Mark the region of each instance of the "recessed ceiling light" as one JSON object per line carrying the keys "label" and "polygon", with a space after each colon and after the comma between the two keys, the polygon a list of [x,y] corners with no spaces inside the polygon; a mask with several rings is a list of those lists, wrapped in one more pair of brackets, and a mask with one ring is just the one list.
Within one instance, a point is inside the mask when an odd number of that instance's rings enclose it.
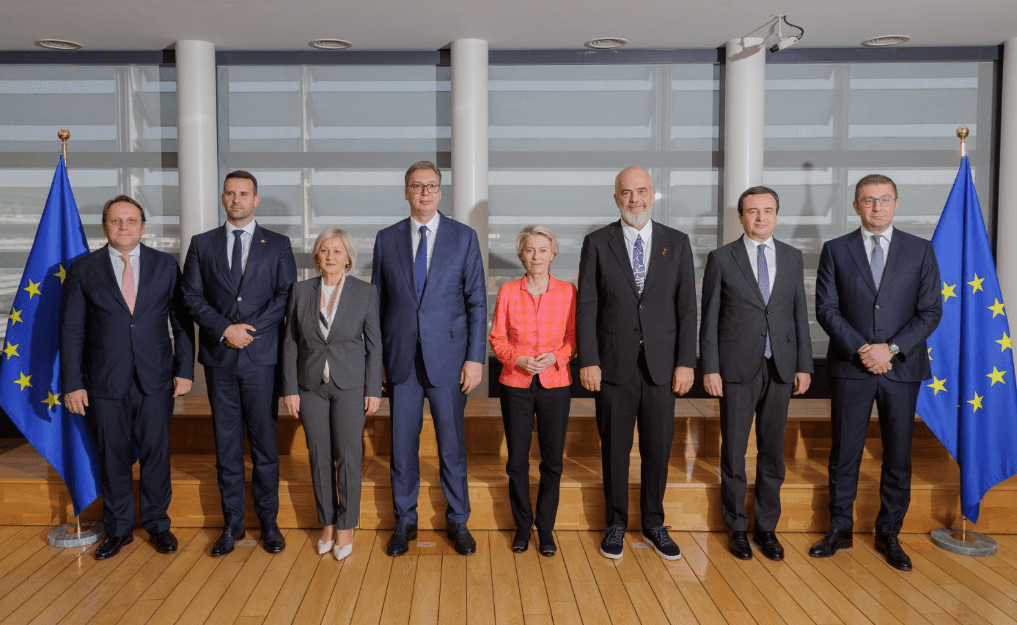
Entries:
{"label": "recessed ceiling light", "polygon": [[885,36],[875,37],[861,42],[861,46],[872,47],[884,47],[902,44],[910,41],[910,37],[905,35],[891,35],[889,36]]}
{"label": "recessed ceiling light", "polygon": [[82,49],[82,45],[78,43],[65,40],[53,39],[42,39],[34,42],[34,45],[46,49],[64,51],[70,51]]}
{"label": "recessed ceiling light", "polygon": [[330,38],[322,38],[308,42],[310,47],[322,50],[344,50],[352,47],[354,45],[350,42],[345,40]]}
{"label": "recessed ceiling light", "polygon": [[610,49],[622,47],[628,43],[628,40],[620,37],[603,37],[590,40],[584,43],[585,47],[593,49]]}

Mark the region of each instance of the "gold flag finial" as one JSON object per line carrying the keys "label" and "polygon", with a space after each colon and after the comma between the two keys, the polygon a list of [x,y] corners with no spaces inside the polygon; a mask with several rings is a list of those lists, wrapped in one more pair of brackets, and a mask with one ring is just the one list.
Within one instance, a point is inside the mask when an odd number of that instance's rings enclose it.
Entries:
{"label": "gold flag finial", "polygon": [[66,168],[67,160],[67,142],[70,137],[70,132],[66,129],[60,129],[57,134],[58,138],[61,140],[62,144],[61,148],[64,161]]}
{"label": "gold flag finial", "polygon": [[969,130],[966,126],[962,126],[957,129],[956,134],[960,141],[960,157],[963,158],[967,155],[965,139],[969,136]]}

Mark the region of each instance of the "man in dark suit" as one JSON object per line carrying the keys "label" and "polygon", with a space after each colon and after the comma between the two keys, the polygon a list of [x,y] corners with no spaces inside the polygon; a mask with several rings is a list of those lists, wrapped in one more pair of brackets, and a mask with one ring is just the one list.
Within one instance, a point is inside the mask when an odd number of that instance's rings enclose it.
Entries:
{"label": "man in dark suit", "polygon": [[880,488],[881,507],[876,519],[875,549],[885,554],[888,563],[901,570],[910,570],[912,565],[897,538],[910,502],[911,450],[917,396],[921,381],[931,377],[926,340],[938,324],[942,314],[938,265],[930,242],[891,227],[898,204],[896,184],[886,176],[874,174],[863,177],[856,185],[854,207],[861,220],[861,229],[827,242],[822,249],[816,284],[816,318],[830,337],[827,361],[832,391],[831,418],[832,444],[829,462],[830,531],[810,549],[809,556],[831,557],[838,549],[852,547],[853,508],[859,469],[873,402],[877,405],[883,449]]}
{"label": "man in dark suit", "polygon": [[140,490],[141,520],[158,552],[167,554],[176,551],[178,541],[171,531],[167,511],[171,498],[169,432],[175,397],[189,392],[193,377],[194,342],[193,327],[182,301],[179,264],[172,256],[140,244],[145,228],[145,211],[133,198],[121,195],[105,203],[101,224],[109,244],[75,261],[68,271],[63,294],[60,329],[62,387],[73,390],[64,395],[65,404],[72,413],[88,415],[95,430],[99,449],[106,540],[94,552],[98,561],[115,556],[123,546],[132,542],[135,514],[132,469],[135,445],[141,465]]}
{"label": "man in dark suit", "polygon": [[282,552],[286,543],[277,526],[279,469],[277,439],[278,395],[275,389],[276,365],[280,349],[280,330],[290,287],[296,280],[296,268],[289,238],[258,226],[253,213],[259,202],[256,178],[246,171],[235,171],[227,175],[221,200],[227,217],[225,225],[192,237],[183,272],[184,299],[199,328],[199,362],[204,365],[215,436],[218,481],[225,524],[210,553],[218,557],[233,552],[234,542],[245,535],[245,477],[243,443],[245,426],[253,460],[252,491],[264,549],[270,553]]}
{"label": "man in dark suit", "polygon": [[631,166],[616,176],[614,197],[622,219],[587,235],[581,253],[576,321],[581,384],[596,395],[596,415],[601,441],[607,529],[601,545],[601,555],[614,559],[622,558],[624,533],[628,525],[628,477],[634,425],[638,426],[641,467],[640,511],[643,536],[650,540],[658,554],[667,559],[679,559],[680,551],[665,528],[663,504],[674,425],[674,393],[685,394],[692,386],[696,361],[696,297],[692,254],[688,235],[649,219],[655,194],[648,172]]}
{"label": "man in dark suit", "polygon": [[437,437],[442,488],[447,501],[447,534],[460,555],[474,553],[476,545],[466,525],[470,512],[464,427],[465,396],[479,384],[486,355],[486,287],[476,231],[437,212],[440,199],[441,173],[433,163],[424,160],[413,164],[405,174],[405,197],[410,207],[410,217],[380,231],[375,238],[372,280],[379,290],[384,367],[390,391],[392,430],[391,476],[396,527],[386,547],[389,555],[396,556],[406,552],[417,531],[417,501],[419,490],[419,441],[424,397],[428,397]]}
{"label": "man in dark suit", "polygon": [[729,545],[731,553],[741,559],[751,559],[752,551],[748,541],[749,520],[745,508],[746,483],[745,456],[754,414],[757,446],[753,539],[768,559],[783,560],[784,551],[774,532],[780,517],[780,488],[784,479],[784,431],[791,394],[803,394],[810,385],[813,366],[801,251],[773,238],[779,212],[779,198],[774,190],[759,185],[743,192],[736,206],[745,235],[709,254],[703,282],[700,346],[704,386],[709,395],[720,397],[722,505],[724,518],[732,532]]}

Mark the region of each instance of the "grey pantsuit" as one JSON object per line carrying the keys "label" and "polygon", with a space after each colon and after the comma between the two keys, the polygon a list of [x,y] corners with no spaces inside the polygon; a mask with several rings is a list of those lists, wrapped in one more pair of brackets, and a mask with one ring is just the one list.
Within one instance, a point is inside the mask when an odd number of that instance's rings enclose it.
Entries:
{"label": "grey pantsuit", "polygon": [[[300,395],[300,417],[305,430],[319,520],[322,525],[337,524],[339,529],[353,529],[358,523],[361,486],[362,440],[365,421],[364,397],[381,397],[382,360],[377,294],[373,285],[347,275],[335,309],[334,317],[326,337],[318,320],[321,294],[321,278],[314,278],[294,284],[287,308],[282,361],[283,395]],[[329,367],[329,380],[325,383],[323,376],[326,359]]]}

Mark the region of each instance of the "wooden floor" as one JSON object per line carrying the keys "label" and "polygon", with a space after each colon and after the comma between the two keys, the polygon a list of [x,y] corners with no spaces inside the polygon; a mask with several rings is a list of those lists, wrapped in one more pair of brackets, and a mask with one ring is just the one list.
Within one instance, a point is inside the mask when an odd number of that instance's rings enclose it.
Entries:
{"label": "wooden floor", "polygon": [[855,548],[824,560],[811,559],[804,553],[819,534],[781,533],[787,555],[784,563],[775,563],[758,556],[744,563],[727,554],[725,533],[673,532],[684,558],[669,563],[657,557],[637,533],[627,533],[624,558],[616,562],[599,556],[599,531],[556,531],[559,553],[553,558],[540,557],[532,547],[525,555],[510,552],[510,531],[477,531],[478,552],[466,558],[455,554],[442,534],[423,530],[408,554],[394,559],[383,553],[388,531],[358,530],[353,555],[341,563],[313,551],[317,530],[286,529],[287,550],[270,556],[248,536],[231,555],[213,560],[207,553],[217,531],[205,528],[179,529],[180,550],[169,557],[155,553],[143,530],[135,530],[135,541],[114,558],[100,563],[93,558],[93,548],[57,549],[46,546],[46,527],[0,526],[0,624],[222,624],[329,623],[388,624],[409,623],[514,624],[783,623],[792,624],[827,623],[1017,624],[1017,536],[999,536],[998,554],[984,558],[961,557],[938,549],[925,534],[901,535],[916,569],[905,574],[892,569],[873,551],[871,537],[856,535]]}

